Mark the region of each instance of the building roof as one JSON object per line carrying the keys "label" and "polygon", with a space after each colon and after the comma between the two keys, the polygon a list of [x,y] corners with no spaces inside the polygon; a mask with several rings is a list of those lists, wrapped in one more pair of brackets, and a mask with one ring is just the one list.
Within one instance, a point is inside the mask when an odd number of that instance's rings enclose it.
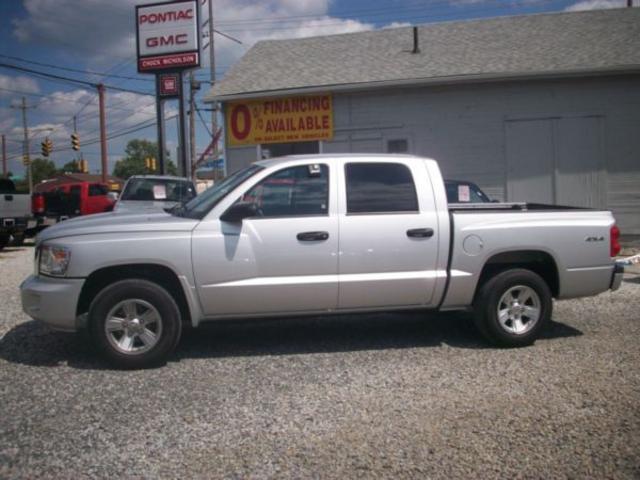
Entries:
{"label": "building roof", "polygon": [[419,53],[411,53],[413,46],[413,27],[405,27],[298,39],[261,41],[253,46],[210,91],[207,100],[225,100],[281,94],[370,88],[389,85],[443,83],[462,81],[503,80],[527,77],[576,75],[621,72],[640,72],[640,8],[623,8],[619,9],[542,14],[428,24],[418,27]]}

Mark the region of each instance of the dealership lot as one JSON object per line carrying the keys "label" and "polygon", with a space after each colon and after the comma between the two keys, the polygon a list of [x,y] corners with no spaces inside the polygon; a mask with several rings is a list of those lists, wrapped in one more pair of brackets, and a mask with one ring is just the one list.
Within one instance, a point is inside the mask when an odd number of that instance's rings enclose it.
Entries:
{"label": "dealership lot", "polygon": [[556,303],[552,326],[534,347],[515,350],[487,349],[464,315],[429,317],[416,312],[210,325],[196,332],[187,332],[171,361],[161,369],[127,372],[111,370],[95,356],[81,335],[55,333],[22,314],[17,285],[33,269],[31,246],[0,252],[0,478],[73,477],[326,477],[331,478],[413,476],[441,478],[484,476],[637,478],[640,474],[640,273],[627,274],[621,290],[586,299]]}

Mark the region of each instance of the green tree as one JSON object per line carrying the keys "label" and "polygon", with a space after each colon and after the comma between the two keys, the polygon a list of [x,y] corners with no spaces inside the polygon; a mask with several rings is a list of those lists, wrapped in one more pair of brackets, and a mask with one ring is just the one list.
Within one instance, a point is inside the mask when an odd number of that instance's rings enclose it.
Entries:
{"label": "green tree", "polygon": [[[132,139],[127,144],[125,151],[125,157],[116,162],[113,172],[115,176],[123,179],[127,179],[133,175],[138,175],[158,173],[150,171],[145,164],[145,158],[158,158],[158,147],[157,143],[142,139]],[[165,158],[167,159],[167,173],[171,175],[177,175],[177,169],[175,165],[169,158],[169,153],[167,150]]]}
{"label": "green tree", "polygon": [[31,169],[34,186],[43,180],[49,179],[54,177],[57,172],[55,165],[51,160],[40,158],[36,158],[31,161]]}
{"label": "green tree", "polygon": [[63,165],[63,166],[59,171],[59,173],[80,173],[79,163],[75,160],[72,160]]}

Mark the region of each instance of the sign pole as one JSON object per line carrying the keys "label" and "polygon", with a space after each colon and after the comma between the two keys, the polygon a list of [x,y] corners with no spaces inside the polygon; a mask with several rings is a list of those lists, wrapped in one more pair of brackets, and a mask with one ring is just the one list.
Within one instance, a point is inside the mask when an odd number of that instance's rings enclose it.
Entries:
{"label": "sign pole", "polygon": [[157,121],[158,153],[158,163],[160,174],[165,176],[166,172],[166,164],[165,160],[166,152],[164,110],[164,101],[160,93],[160,75],[156,75],[156,113]]}
{"label": "sign pole", "polygon": [[164,101],[169,98],[177,98],[179,102],[178,141],[180,147],[177,162],[181,174],[188,177],[190,173],[188,154],[183,83],[183,71],[199,67],[201,54],[200,17],[200,0],[177,0],[166,2],[145,4],[135,6],[136,18],[136,35],[137,67],[138,73],[156,73],[156,110],[158,134],[158,156],[160,172],[166,174],[168,159],[166,153],[166,143],[164,109]]}
{"label": "sign pole", "polygon": [[180,158],[178,159],[180,167],[180,174],[185,177],[189,177],[190,174],[187,163],[186,133],[185,110],[185,105],[183,91],[184,91],[183,84],[183,73],[179,72],[179,80],[180,86],[178,99],[179,101],[179,145],[181,146],[180,151]]}

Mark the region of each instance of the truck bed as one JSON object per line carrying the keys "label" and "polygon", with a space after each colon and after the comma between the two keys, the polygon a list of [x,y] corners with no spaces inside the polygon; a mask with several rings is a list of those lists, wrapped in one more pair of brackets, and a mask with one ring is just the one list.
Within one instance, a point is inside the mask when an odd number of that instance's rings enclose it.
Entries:
{"label": "truck bed", "polygon": [[450,212],[463,211],[467,212],[472,211],[479,211],[483,212],[494,211],[539,211],[574,211],[578,210],[589,211],[596,211],[596,209],[583,207],[563,206],[558,205],[518,202],[494,202],[490,203],[450,203],[448,208]]}

